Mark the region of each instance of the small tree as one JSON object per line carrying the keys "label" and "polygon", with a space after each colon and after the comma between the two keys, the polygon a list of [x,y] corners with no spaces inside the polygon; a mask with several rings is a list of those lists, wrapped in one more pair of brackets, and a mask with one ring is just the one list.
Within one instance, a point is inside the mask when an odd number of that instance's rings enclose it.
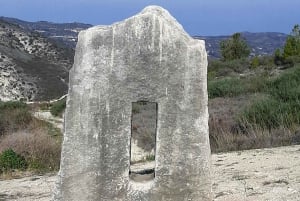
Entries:
{"label": "small tree", "polygon": [[278,48],[277,48],[274,53],[274,62],[276,65],[280,65],[284,64],[284,59],[282,51]]}
{"label": "small tree", "polygon": [[290,56],[300,56],[300,28],[298,24],[294,26],[291,33],[288,37],[284,46],[284,49],[283,54],[284,58],[286,58]]}
{"label": "small tree", "polygon": [[248,57],[250,53],[250,50],[245,40],[241,38],[241,34],[240,33],[236,33],[232,35],[232,37],[226,40],[221,41],[220,43],[220,47],[221,53],[223,60],[227,61],[231,60],[240,59],[246,57]]}

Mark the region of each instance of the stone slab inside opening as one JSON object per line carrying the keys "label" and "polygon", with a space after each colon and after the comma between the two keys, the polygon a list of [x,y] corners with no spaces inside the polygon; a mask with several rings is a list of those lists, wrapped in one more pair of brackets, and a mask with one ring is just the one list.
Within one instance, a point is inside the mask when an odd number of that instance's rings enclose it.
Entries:
{"label": "stone slab inside opening", "polygon": [[156,140],[157,118],[157,103],[153,102],[142,101],[132,102],[132,108],[131,131],[130,156],[130,171],[129,169],[130,179],[132,180],[140,182],[151,180],[155,177],[155,160]]}

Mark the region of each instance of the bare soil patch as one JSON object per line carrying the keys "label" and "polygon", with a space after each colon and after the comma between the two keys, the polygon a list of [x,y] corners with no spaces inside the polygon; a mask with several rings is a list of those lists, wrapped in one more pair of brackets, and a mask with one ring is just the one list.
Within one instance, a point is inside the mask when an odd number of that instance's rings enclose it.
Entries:
{"label": "bare soil patch", "polygon": [[[215,196],[214,201],[300,201],[300,145],[293,146],[265,149],[259,149],[226,153],[212,154],[213,182],[213,191]],[[43,176],[32,176],[19,179],[5,180],[0,180],[0,201],[8,200],[27,201],[47,201],[51,200],[51,195],[57,176],[48,174]]]}

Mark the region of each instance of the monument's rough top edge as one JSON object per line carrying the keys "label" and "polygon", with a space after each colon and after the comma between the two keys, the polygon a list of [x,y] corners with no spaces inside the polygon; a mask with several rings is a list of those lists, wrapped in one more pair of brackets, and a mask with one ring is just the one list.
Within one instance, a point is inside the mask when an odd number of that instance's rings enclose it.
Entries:
{"label": "monument's rough top edge", "polygon": [[205,46],[205,41],[203,40],[195,39],[188,34],[184,29],[182,25],[165,9],[159,6],[155,5],[152,5],[145,7],[142,11],[130,17],[120,21],[114,23],[110,25],[97,25],[95,26],[79,32],[79,38],[87,38],[84,36],[91,35],[104,31],[107,31],[113,29],[118,26],[126,23],[127,22],[134,21],[138,21],[138,19],[149,18],[157,18],[162,22],[169,24],[174,28],[178,30],[178,33],[180,33],[186,37],[190,39],[188,40],[190,44],[197,44],[201,46]]}
{"label": "monument's rough top edge", "polygon": [[174,19],[169,12],[165,9],[159,6],[155,5],[151,5],[146,7],[141,11],[141,12],[136,15],[136,16],[144,14],[149,14],[147,13],[154,15],[160,15],[166,17],[170,17]]}
{"label": "monument's rough top edge", "polygon": [[144,18],[145,16],[149,17],[150,16],[155,16],[160,18],[164,20],[169,22],[173,22],[173,24],[177,26],[177,28],[186,33],[186,32],[180,23],[165,9],[159,6],[155,5],[151,5],[146,7],[142,10],[142,11],[130,17],[120,21],[114,23],[110,25],[97,25],[89,28],[85,30],[81,31],[82,33],[96,30],[105,30],[110,29],[115,26],[117,26],[126,22],[127,21],[133,20],[139,18]]}

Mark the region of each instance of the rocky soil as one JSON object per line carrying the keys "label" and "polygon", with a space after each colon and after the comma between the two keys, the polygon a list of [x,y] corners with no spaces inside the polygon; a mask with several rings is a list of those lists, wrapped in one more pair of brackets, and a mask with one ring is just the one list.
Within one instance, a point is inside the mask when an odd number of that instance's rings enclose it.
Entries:
{"label": "rocky soil", "polygon": [[[212,155],[213,178],[213,189],[215,197],[214,201],[300,201],[300,145],[296,146],[283,147],[268,149],[263,149],[215,154]],[[0,201],[8,200],[27,201],[47,201],[51,200],[51,192],[56,179],[56,175],[38,175],[19,179],[5,180],[0,180]]]}

